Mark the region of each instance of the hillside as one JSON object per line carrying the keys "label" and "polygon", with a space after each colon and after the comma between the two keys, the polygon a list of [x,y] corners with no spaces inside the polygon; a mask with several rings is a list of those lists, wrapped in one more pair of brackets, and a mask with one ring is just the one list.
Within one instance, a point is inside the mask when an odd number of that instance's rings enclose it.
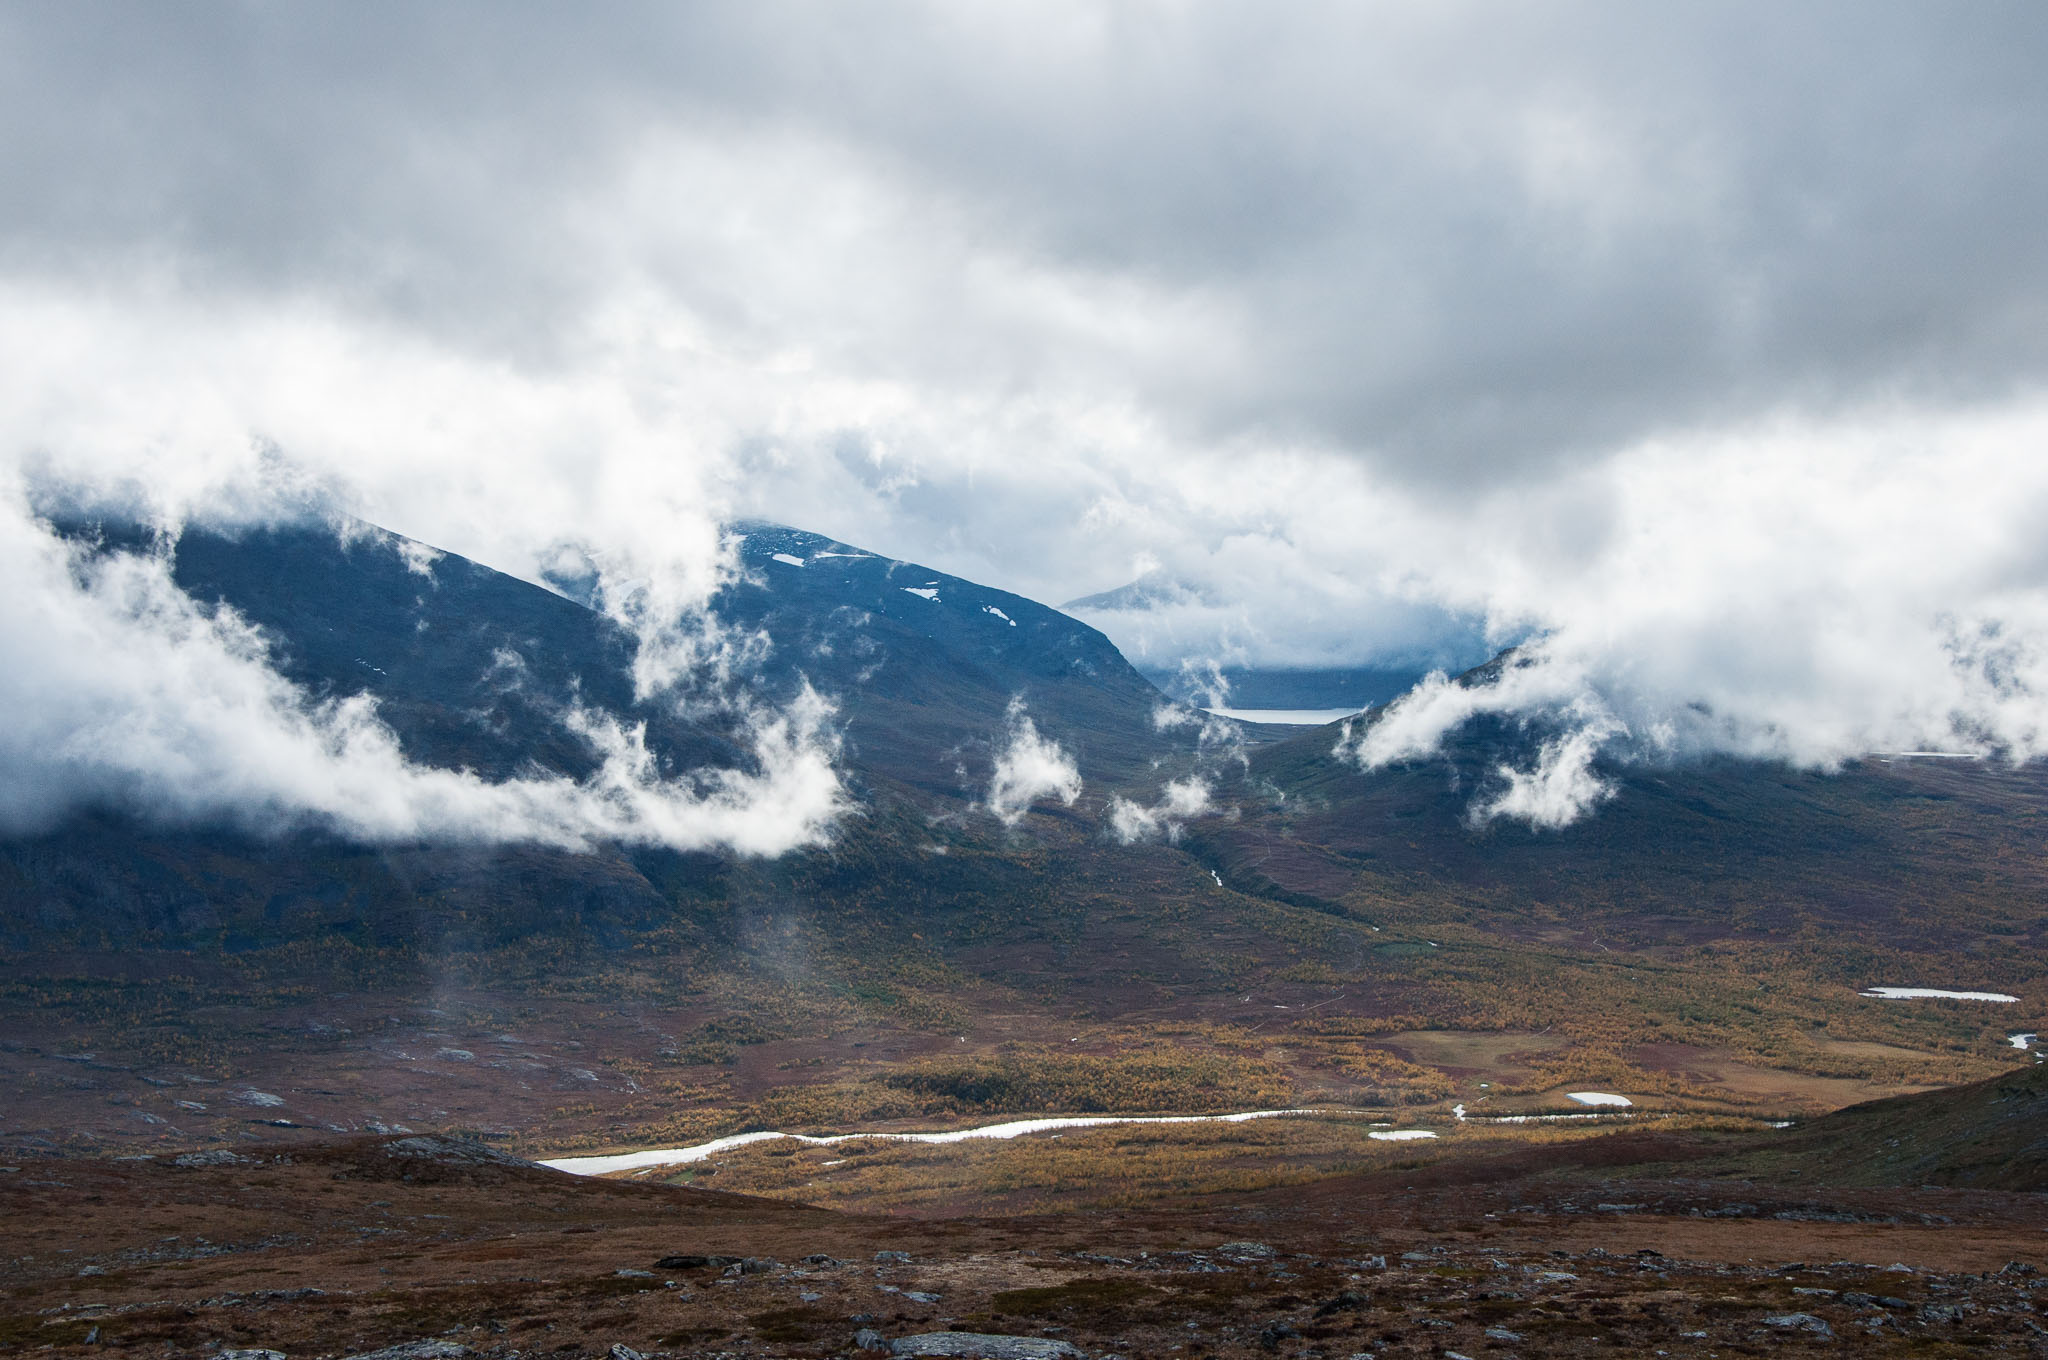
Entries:
{"label": "hillside", "polygon": [[1858,1104],[1815,1119],[1769,1156],[1756,1159],[1758,1174],[1782,1176],[1787,1169],[1800,1169],[1811,1183],[1839,1186],[1937,1186],[2037,1193],[2048,1189],[2048,1064],[2035,1064],[1961,1087]]}

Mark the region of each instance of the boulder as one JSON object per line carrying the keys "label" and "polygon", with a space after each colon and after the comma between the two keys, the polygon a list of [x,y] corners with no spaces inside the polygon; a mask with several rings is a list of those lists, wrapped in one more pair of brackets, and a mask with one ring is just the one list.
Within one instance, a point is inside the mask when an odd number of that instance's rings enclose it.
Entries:
{"label": "boulder", "polygon": [[173,1159],[172,1164],[184,1168],[193,1168],[249,1164],[257,1160],[243,1156],[224,1148],[183,1153]]}
{"label": "boulder", "polygon": [[469,1360],[475,1353],[456,1343],[447,1340],[428,1338],[400,1344],[370,1352],[347,1356],[344,1360]]}
{"label": "boulder", "polygon": [[1762,1320],[1765,1325],[1780,1331],[1803,1332],[1825,1339],[1832,1339],[1834,1334],[1830,1325],[1824,1320],[1812,1314],[1800,1312],[1768,1316]]}

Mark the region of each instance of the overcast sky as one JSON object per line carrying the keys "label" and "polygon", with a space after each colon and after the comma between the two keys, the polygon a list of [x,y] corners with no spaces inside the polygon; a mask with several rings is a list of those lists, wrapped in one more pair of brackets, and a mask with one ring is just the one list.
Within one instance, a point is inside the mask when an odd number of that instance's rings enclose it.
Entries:
{"label": "overcast sky", "polygon": [[[1862,751],[1928,744],[2034,754],[2048,718],[2048,249],[2048,11],[2036,4],[1120,4],[191,4],[0,4],[0,451],[15,479],[89,481],[178,517],[236,515],[307,487],[403,532],[528,576],[562,542],[592,546],[661,613],[701,598],[718,575],[717,522],[761,514],[1057,603],[1145,576],[1181,590],[1173,618],[1095,617],[1136,659],[1292,665],[1457,661],[1476,639],[1542,638],[1535,673],[1484,702],[1571,714],[1578,734],[1519,796],[1579,810],[1591,750],[1736,750],[1824,766]],[[1357,753],[1368,764],[1426,746],[1465,710],[1439,694]],[[44,637],[16,622],[16,691]],[[18,509],[6,531],[40,551]]]}

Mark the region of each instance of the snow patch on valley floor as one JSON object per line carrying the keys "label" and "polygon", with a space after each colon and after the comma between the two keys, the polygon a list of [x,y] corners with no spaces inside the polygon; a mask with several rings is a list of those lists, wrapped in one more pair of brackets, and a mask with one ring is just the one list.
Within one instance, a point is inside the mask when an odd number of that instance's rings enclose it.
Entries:
{"label": "snow patch on valley floor", "polygon": [[2034,1033],[2015,1033],[2007,1036],[2008,1042],[2015,1048],[2025,1052],[2040,1035]]}
{"label": "snow patch on valley floor", "polygon": [[[853,1141],[876,1140],[940,1144],[958,1143],[973,1139],[1010,1139],[1028,1134],[1052,1130],[1138,1124],[1240,1123],[1276,1117],[1356,1114],[1352,1111],[1297,1109],[1273,1109],[1217,1115],[1152,1116],[1080,1116],[1025,1119],[950,1131],[861,1133],[818,1136],[761,1131],[732,1135],[695,1145],[604,1156],[571,1157],[542,1160],[540,1164],[575,1175],[599,1175],[648,1167],[685,1164],[702,1161],[717,1153],[763,1141],[786,1138],[814,1146],[830,1146]],[[1399,1131],[1391,1137],[1436,1137],[1425,1131]]]}
{"label": "snow patch on valley floor", "polygon": [[1581,1104],[1592,1106],[1631,1107],[1634,1103],[1628,1097],[1611,1093],[1587,1091],[1566,1093],[1568,1098]]}
{"label": "snow patch on valley floor", "polygon": [[1912,999],[1947,999],[1981,1001],[1997,1003],[2017,1003],[2018,996],[1995,992],[1967,991],[1933,988],[1873,986],[1858,994],[1866,998],[1891,1000]]}
{"label": "snow patch on valley floor", "polygon": [[1439,1134],[1426,1130],[1390,1130],[1388,1131],[1372,1131],[1367,1136],[1372,1139],[1386,1141],[1406,1141],[1436,1139]]}

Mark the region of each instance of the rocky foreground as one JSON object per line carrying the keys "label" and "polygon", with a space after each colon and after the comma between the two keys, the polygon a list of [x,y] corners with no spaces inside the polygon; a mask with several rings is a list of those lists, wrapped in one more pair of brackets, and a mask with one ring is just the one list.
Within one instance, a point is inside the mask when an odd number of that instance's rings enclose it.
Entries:
{"label": "rocky foreground", "polygon": [[1975,1190],[1789,1191],[1697,1172],[1681,1139],[1624,1134],[1479,1161],[1458,1159],[1188,1207],[985,1220],[866,1217],[668,1186],[571,1178],[457,1139],[409,1138],[320,1143],[256,1154],[226,1150],[153,1160],[52,1159],[0,1169],[0,1348],[54,1354],[361,1356],[403,1357],[968,1355],[1011,1356],[1384,1356],[1741,1355],[1787,1350],[1880,1355],[2048,1355],[2048,1206],[2038,1194]]}

